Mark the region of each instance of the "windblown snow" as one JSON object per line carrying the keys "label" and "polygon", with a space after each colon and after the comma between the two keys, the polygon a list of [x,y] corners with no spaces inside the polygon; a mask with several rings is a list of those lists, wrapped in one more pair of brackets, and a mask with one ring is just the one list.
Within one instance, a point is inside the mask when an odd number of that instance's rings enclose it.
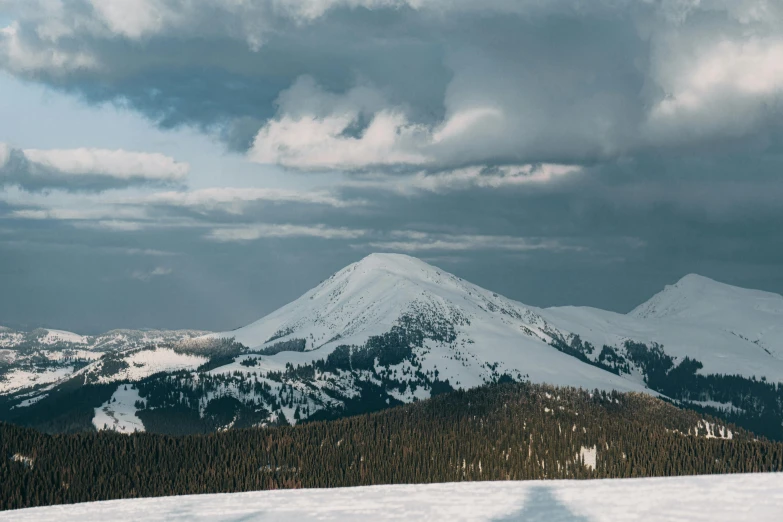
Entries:
{"label": "windblown snow", "polygon": [[666,522],[736,522],[746,520],[769,522],[780,520],[780,509],[783,504],[783,474],[724,475],[637,479],[573,481],[476,482],[328,489],[294,490],[136,499],[36,508],[0,513],[0,520],[20,522],[102,522],[107,520],[192,521],[240,520],[247,521],[305,521],[328,520],[351,521],[404,521],[415,520],[472,521],[607,522],[627,521]]}

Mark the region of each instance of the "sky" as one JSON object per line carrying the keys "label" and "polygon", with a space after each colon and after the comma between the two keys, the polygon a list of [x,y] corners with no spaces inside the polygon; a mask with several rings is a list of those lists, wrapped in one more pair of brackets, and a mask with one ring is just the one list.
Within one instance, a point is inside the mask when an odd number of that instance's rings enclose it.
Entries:
{"label": "sky", "polygon": [[481,286],[533,306],[584,305],[625,312],[690,272],[732,284],[783,293],[783,8],[777,0],[125,0],[0,0],[0,324],[17,328],[52,327],[93,334],[115,328],[191,328],[219,331],[240,327],[284,305],[341,268],[375,251],[414,255]]}

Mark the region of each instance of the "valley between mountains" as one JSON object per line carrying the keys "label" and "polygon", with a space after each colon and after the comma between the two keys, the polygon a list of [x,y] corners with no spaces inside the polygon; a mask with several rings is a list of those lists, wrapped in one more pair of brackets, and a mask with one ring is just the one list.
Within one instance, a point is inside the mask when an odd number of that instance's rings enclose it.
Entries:
{"label": "valley between mountains", "polygon": [[456,390],[509,381],[538,383],[595,390],[645,393],[722,419],[772,439],[783,440],[783,296],[735,287],[695,275],[687,275],[626,315],[585,307],[536,308],[505,298],[415,258],[393,254],[373,254],[341,270],[293,302],[250,325],[230,332],[172,331],[114,331],[94,338],[45,328],[28,333],[0,328],[0,420],[51,432],[75,432],[87,429],[174,434],[202,433],[244,427],[294,424],[379,410]]}

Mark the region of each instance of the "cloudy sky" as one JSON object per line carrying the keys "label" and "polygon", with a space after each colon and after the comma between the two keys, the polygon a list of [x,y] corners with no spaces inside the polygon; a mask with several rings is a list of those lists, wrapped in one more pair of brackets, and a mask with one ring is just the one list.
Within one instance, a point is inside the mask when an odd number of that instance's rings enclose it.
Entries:
{"label": "cloudy sky", "polygon": [[0,324],[18,327],[48,326],[88,333],[120,327],[233,329],[285,304],[347,264],[378,250],[415,255],[476,283],[531,305],[585,304],[624,312],[691,271],[737,285],[783,292],[783,3],[776,0],[161,0],[0,0]]}

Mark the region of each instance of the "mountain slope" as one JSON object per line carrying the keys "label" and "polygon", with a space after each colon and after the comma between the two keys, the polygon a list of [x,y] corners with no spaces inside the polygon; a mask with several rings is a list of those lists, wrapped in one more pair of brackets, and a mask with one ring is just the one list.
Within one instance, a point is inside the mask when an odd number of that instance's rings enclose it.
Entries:
{"label": "mountain slope", "polygon": [[[625,315],[588,307],[554,307],[541,312],[549,322],[561,329],[579,335],[581,339],[597,347],[610,346],[621,350],[626,341],[660,345],[666,353],[679,360],[687,356],[702,363],[701,374],[735,374],[750,378],[765,378],[771,381],[783,383],[783,297],[777,294],[735,287],[700,276],[690,274]],[[600,356],[597,351],[592,358]]]}
{"label": "mountain slope", "polygon": [[416,354],[423,373],[438,371],[440,380],[448,380],[452,385],[467,388],[489,382],[503,374],[551,384],[626,391],[643,391],[644,387],[636,381],[621,378],[585,364],[552,348],[551,341],[564,334],[553,327],[534,309],[481,288],[415,258],[398,254],[373,254],[343,269],[292,303],[248,326],[231,332],[213,334],[214,337],[231,337],[258,353],[285,342],[304,341],[303,353],[298,355],[288,352],[259,361],[259,368],[279,369],[282,362],[303,363],[326,357],[339,346],[362,346],[372,338],[385,334],[397,326],[421,332],[424,340]]}
{"label": "mountain slope", "polygon": [[641,319],[656,319],[665,321],[669,324],[686,324],[707,329],[719,330],[741,339],[752,343],[783,361],[783,296],[765,291],[746,289],[718,282],[702,276],[691,274],[684,277],[674,285],[668,286],[662,291],[630,312],[629,316]]}
{"label": "mountain slope", "polygon": [[[81,374],[95,374],[95,379],[104,382],[111,379],[120,380],[132,372],[136,377],[149,375],[158,371],[175,370],[183,366],[181,360],[167,365],[174,357],[165,357],[162,351],[149,350],[141,357],[133,355],[133,351],[202,336],[208,332],[189,330],[115,330],[95,336],[85,336],[65,331],[40,328],[30,332],[18,331],[7,328],[0,328],[0,396],[48,385],[52,386]],[[120,358],[127,359],[126,364],[117,363]],[[117,371],[107,372],[108,367],[115,367]],[[205,361],[201,359],[193,368]]]}

